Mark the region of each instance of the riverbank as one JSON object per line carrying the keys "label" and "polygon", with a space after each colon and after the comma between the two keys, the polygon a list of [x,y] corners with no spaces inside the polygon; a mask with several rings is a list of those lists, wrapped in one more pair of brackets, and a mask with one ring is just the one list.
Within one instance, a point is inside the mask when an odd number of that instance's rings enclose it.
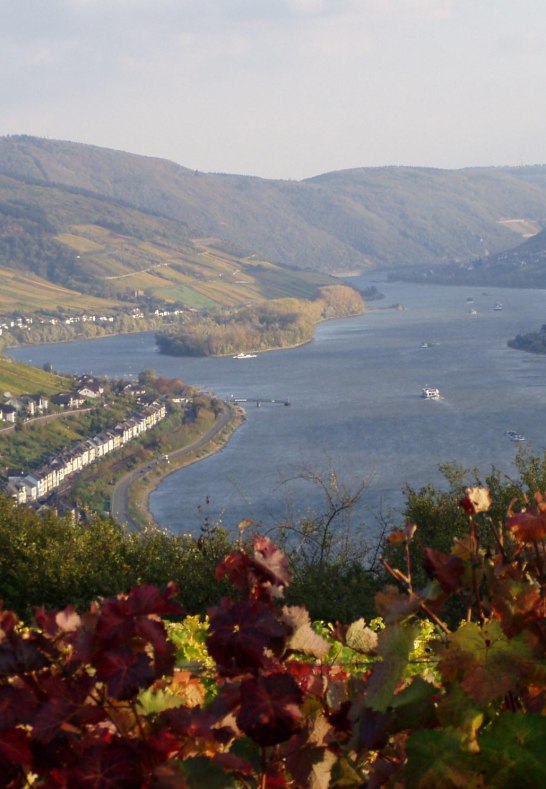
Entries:
{"label": "riverbank", "polygon": [[222,403],[222,407],[213,424],[205,432],[189,441],[187,431],[184,435],[185,441],[180,447],[172,449],[160,459],[143,463],[130,471],[116,482],[111,497],[111,514],[118,522],[123,523],[133,530],[138,530],[149,527],[158,528],[149,508],[149,498],[164,478],[185,467],[191,465],[220,451],[224,448],[235,431],[246,419],[245,410],[231,403]]}

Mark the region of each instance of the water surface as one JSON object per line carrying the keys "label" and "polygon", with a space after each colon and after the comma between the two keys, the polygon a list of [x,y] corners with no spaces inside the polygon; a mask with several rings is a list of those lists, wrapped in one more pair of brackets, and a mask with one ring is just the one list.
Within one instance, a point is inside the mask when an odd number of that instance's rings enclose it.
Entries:
{"label": "water surface", "polygon": [[[369,276],[358,281],[364,286],[375,283],[387,297],[373,307],[402,302],[405,310],[374,309],[356,318],[321,323],[313,342],[296,350],[268,352],[250,360],[174,358],[158,354],[152,333],[137,334],[45,346],[26,346],[9,352],[15,358],[38,365],[50,362],[56,370],[132,377],[148,367],[227,397],[290,399],[291,407],[279,405],[248,406],[248,419],[221,453],[168,476],[151,496],[151,508],[158,523],[176,531],[197,531],[206,517],[232,527],[242,518],[252,518],[267,527],[285,516],[288,511],[300,516],[308,508],[321,508],[321,495],[312,485],[284,482],[299,475],[302,468],[321,471],[334,467],[340,480],[350,486],[365,478],[369,484],[357,516],[374,528],[374,512],[402,505],[404,484],[419,487],[429,482],[441,482],[438,464],[452,461],[487,472],[493,464],[503,472],[513,473],[517,445],[506,436],[507,429],[526,435],[526,446],[539,453],[546,447],[543,424],[546,402],[546,358],[509,349],[505,342],[516,334],[536,330],[545,320],[546,291],[432,286],[377,282]],[[426,402],[419,396],[424,385],[439,386],[444,399]],[[503,311],[493,311],[494,302],[502,302]]]}

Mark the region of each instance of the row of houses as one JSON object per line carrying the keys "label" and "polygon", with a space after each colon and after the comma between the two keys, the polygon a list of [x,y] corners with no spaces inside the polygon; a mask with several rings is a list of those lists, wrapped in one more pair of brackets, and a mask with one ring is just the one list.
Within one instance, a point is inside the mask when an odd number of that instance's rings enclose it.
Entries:
{"label": "row of houses", "polygon": [[10,318],[6,316],[0,315],[0,336],[4,333],[12,330],[23,329],[30,331],[33,326],[54,325],[70,325],[89,322],[93,323],[102,322],[113,323],[116,318],[112,315],[98,315],[82,313],[80,314],[62,317],[46,316],[37,315],[33,317],[29,316],[21,316],[14,318]]}
{"label": "row of houses", "polygon": [[41,469],[26,475],[9,476],[6,492],[21,504],[33,503],[45,498],[61,486],[64,481],[84,468],[107,454],[120,448],[153,427],[166,416],[166,407],[164,403],[154,402],[119,425],[92,438],[82,441]]}

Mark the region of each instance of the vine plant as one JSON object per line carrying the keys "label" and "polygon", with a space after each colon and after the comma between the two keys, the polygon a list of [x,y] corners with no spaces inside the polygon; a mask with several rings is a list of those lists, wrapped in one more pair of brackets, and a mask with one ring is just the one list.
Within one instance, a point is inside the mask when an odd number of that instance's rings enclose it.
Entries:
{"label": "vine plant", "polygon": [[[51,613],[38,609],[33,627],[24,626],[11,611],[0,612],[0,786],[99,789],[202,787],[344,787],[446,789],[453,787],[538,787],[546,785],[546,500],[540,495],[521,512],[510,511],[502,525],[489,519],[490,496],[484,488],[470,488],[461,504],[468,515],[469,535],[455,541],[449,555],[427,548],[424,559],[430,580],[424,589],[413,588],[411,545],[416,526],[411,523],[388,539],[404,546],[405,567],[385,566],[395,582],[375,597],[385,627],[373,629],[362,620],[348,625],[337,624],[326,638],[313,629],[305,608],[282,606],[282,594],[290,579],[286,557],[267,537],[258,536],[223,560],[216,575],[230,581],[238,591],[208,611],[207,662],[179,662],[171,633],[185,617],[172,584],[162,593],[152,586],[136,587],[130,594],[96,602],[81,616],[73,608]],[[462,618],[454,625],[445,615],[445,601],[458,599]]]}

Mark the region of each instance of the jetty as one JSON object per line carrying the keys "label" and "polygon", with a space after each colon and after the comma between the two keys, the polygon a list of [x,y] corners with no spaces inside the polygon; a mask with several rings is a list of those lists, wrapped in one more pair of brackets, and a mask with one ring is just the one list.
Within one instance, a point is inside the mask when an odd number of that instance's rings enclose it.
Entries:
{"label": "jetty", "polygon": [[263,404],[280,404],[286,406],[291,406],[290,400],[286,399],[268,399],[257,397],[243,397],[239,398],[231,397],[228,401],[237,404],[246,403],[250,403],[255,404],[259,408]]}

